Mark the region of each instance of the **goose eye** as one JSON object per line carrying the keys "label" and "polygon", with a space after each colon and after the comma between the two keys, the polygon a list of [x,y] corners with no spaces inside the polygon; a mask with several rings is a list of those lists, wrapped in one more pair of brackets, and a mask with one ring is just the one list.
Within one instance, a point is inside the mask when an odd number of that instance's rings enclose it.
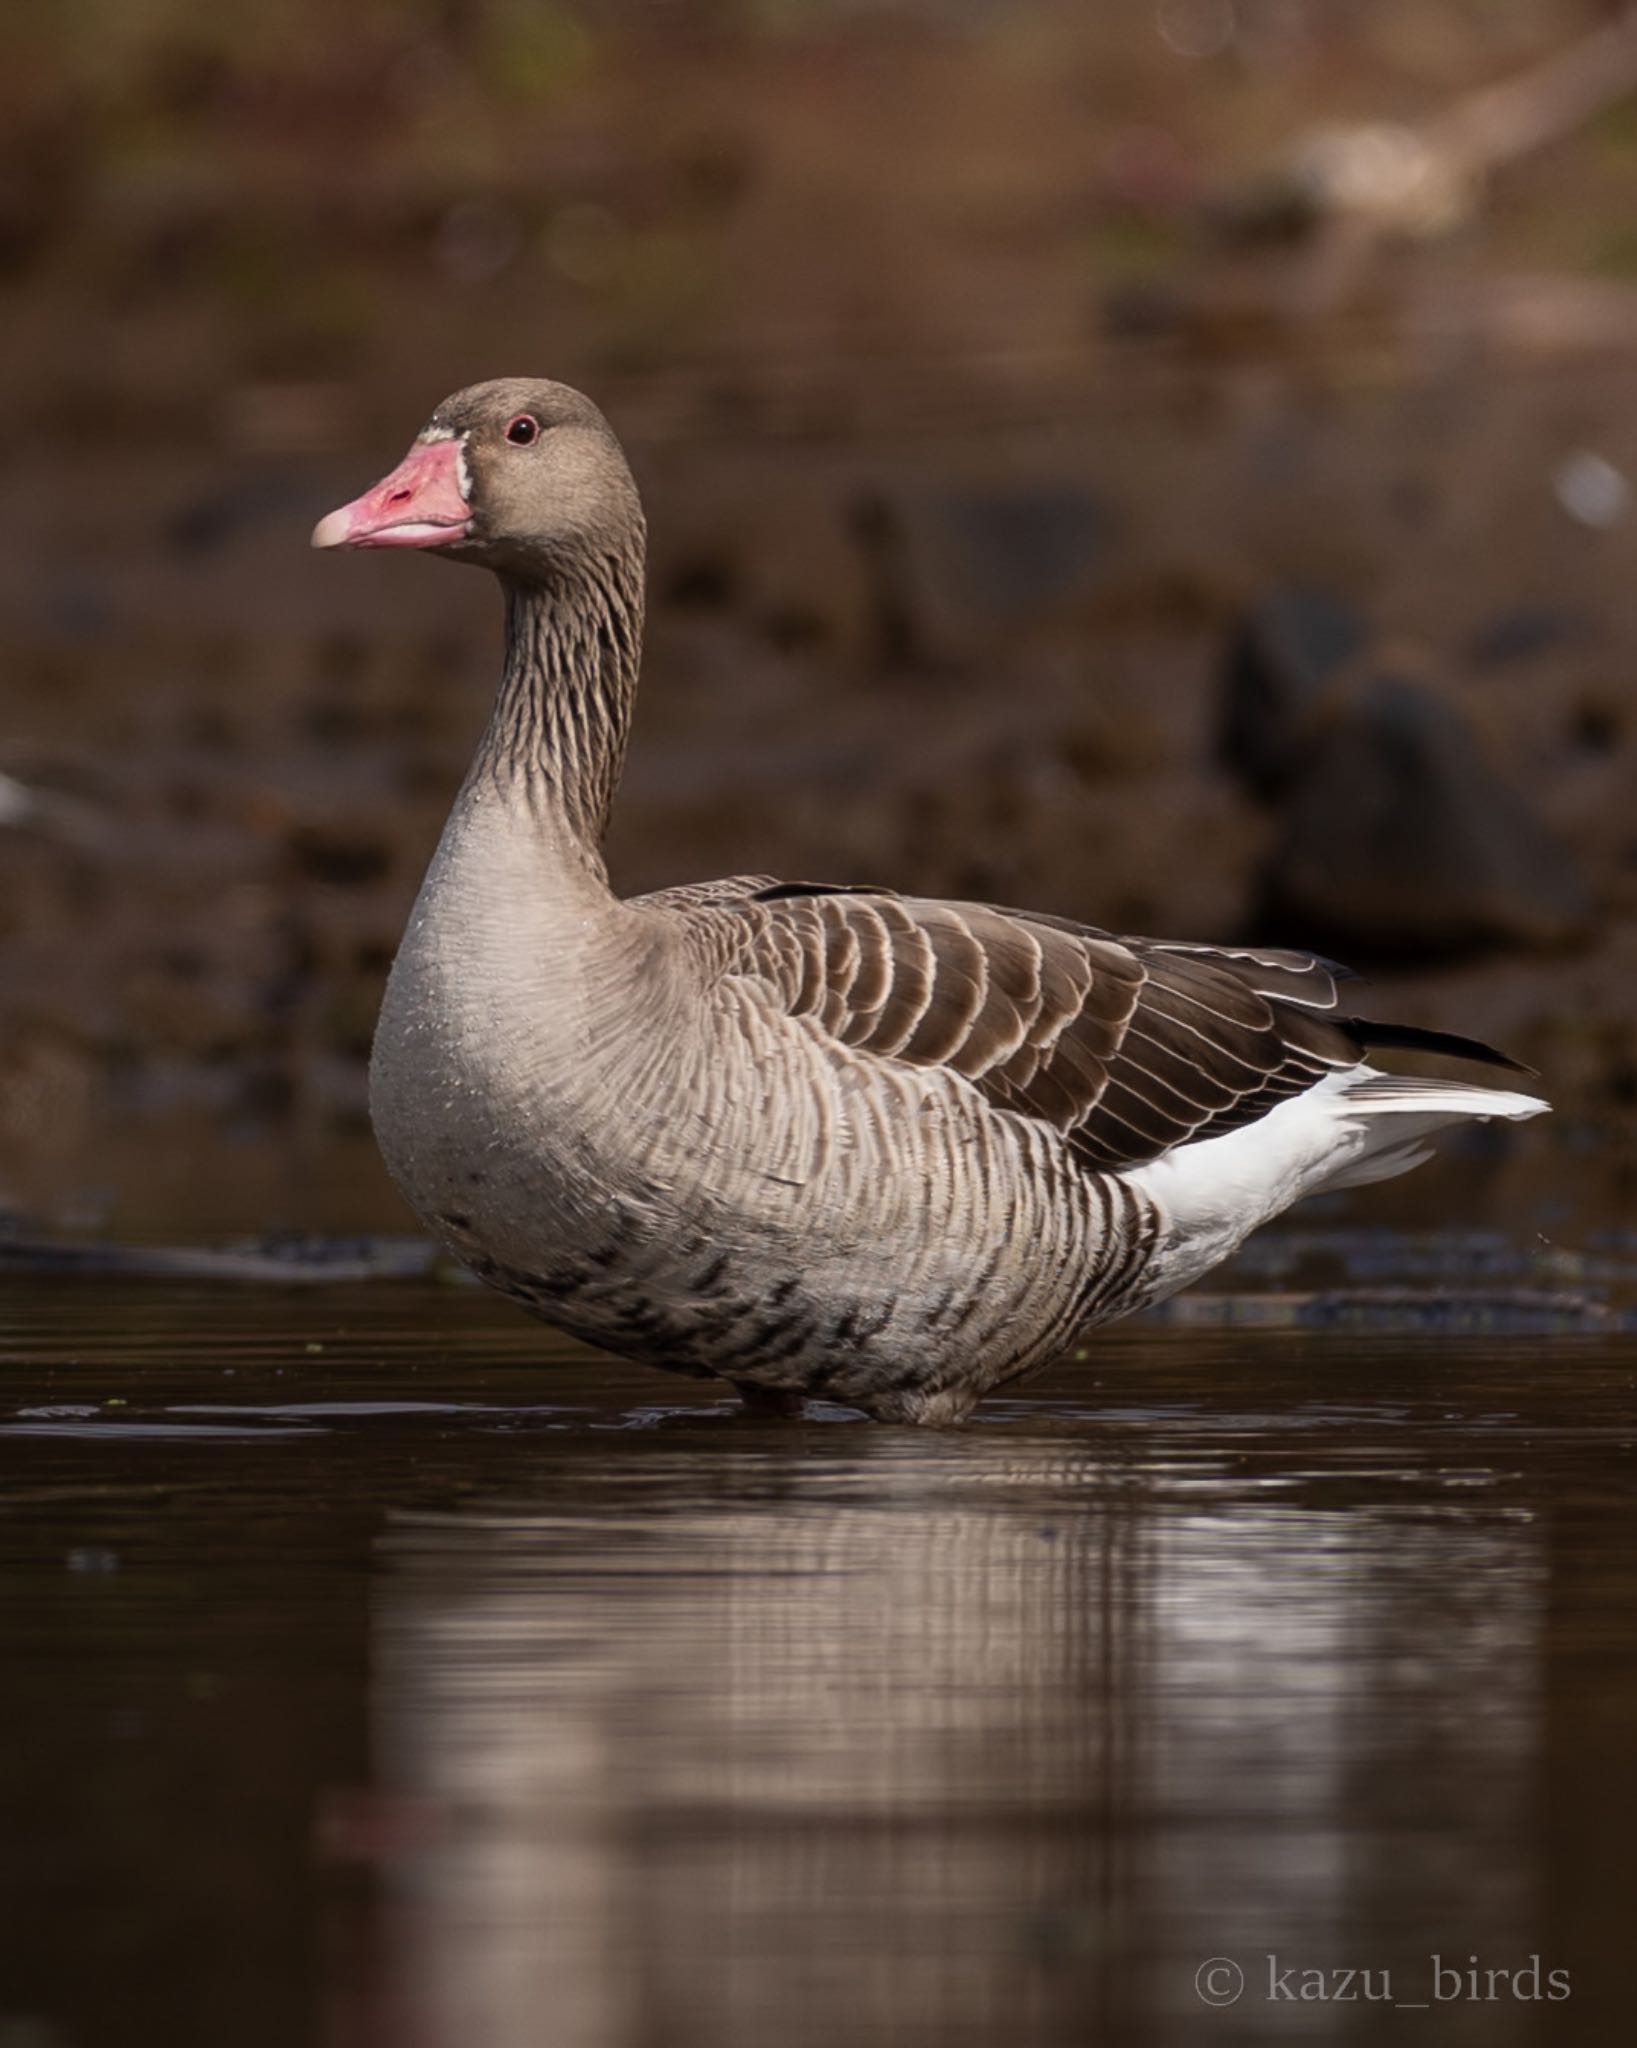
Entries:
{"label": "goose eye", "polygon": [[531,415],[524,413],[513,418],[506,427],[505,436],[509,443],[519,446],[527,446],[535,441],[540,430],[537,420]]}

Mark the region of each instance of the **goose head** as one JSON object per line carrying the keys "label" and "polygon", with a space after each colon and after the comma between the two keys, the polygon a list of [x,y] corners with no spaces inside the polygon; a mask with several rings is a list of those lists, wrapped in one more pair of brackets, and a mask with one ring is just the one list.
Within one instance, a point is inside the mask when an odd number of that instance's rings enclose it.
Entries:
{"label": "goose head", "polygon": [[516,579],[544,580],[566,563],[624,550],[641,531],[641,509],[625,458],[604,417],[591,401],[568,386],[542,379],[499,379],[468,387],[440,403],[397,467],[367,492],[321,519],[311,535],[314,548],[418,549],[485,566]]}

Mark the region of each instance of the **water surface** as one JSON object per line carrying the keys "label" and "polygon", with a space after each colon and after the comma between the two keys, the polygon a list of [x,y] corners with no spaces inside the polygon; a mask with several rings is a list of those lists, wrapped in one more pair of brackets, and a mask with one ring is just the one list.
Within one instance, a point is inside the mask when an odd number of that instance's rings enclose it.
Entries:
{"label": "water surface", "polygon": [[708,1390],[597,1359],[476,1293],[426,1280],[279,1290],[69,1278],[6,1281],[0,1304],[0,1636],[0,2043],[37,2048],[116,2043],[602,2048],[1418,2039],[1496,2045],[1626,2039],[1637,1780],[1637,1335],[1609,1327],[1128,1326],[960,1432],[890,1430],[831,1412],[799,1426],[737,1419]]}

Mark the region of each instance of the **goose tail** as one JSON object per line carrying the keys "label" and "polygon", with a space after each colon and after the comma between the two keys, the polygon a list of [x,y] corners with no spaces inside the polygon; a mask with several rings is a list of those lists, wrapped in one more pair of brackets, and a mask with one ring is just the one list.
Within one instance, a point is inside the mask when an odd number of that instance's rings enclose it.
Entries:
{"label": "goose tail", "polygon": [[1281,1103],[1253,1124],[1181,1147],[1126,1173],[1125,1178],[1155,1203],[1166,1222],[1153,1279],[1155,1300],[1177,1290],[1230,1254],[1252,1231],[1309,1195],[1370,1185],[1409,1171],[1432,1154],[1431,1138],[1450,1126],[1474,1120],[1520,1121],[1544,1112],[1550,1105],[1528,1094],[1451,1081],[1392,1075],[1362,1065],[1333,1072],[1301,1095]]}
{"label": "goose tail", "polygon": [[1338,1162],[1334,1171],[1321,1174],[1303,1193],[1332,1192],[1378,1183],[1408,1171],[1430,1158],[1436,1148],[1427,1140],[1453,1125],[1474,1120],[1523,1121],[1549,1110],[1548,1102],[1521,1092],[1429,1078],[1387,1074],[1365,1069],[1340,1091],[1336,1109],[1360,1126],[1363,1146]]}

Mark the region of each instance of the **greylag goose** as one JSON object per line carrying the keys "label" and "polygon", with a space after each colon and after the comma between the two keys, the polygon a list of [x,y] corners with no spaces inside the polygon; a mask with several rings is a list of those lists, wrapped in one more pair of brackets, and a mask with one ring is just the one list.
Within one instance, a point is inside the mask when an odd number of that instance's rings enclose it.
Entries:
{"label": "greylag goose", "polygon": [[417,549],[489,568],[505,592],[505,660],[491,717],[431,863],[388,981],[372,1058],[371,1113],[388,1168],[425,1224],[476,1274],[544,1319],[610,1352],[733,1384],[750,1403],[791,1411],[818,1395],[894,1422],[955,1423],[987,1393],[1054,1358],[1087,1330],[1180,1290],[1302,1196],[1389,1178],[1424,1159],[1429,1133],[1470,1118],[1528,1118],[1547,1105],[1524,1094],[1378,1072],[1364,1058],[1371,1047],[1416,1046],[1515,1067],[1477,1042],[1360,1020],[1338,1009],[1338,969],[1302,952],[1131,939],[1049,914],[746,876],[620,900],[599,851],[625,750],[642,644],[645,527],[635,486],[612,430],[590,400],[552,381],[497,380],[446,399],[391,475],[315,528],[315,547]]}

